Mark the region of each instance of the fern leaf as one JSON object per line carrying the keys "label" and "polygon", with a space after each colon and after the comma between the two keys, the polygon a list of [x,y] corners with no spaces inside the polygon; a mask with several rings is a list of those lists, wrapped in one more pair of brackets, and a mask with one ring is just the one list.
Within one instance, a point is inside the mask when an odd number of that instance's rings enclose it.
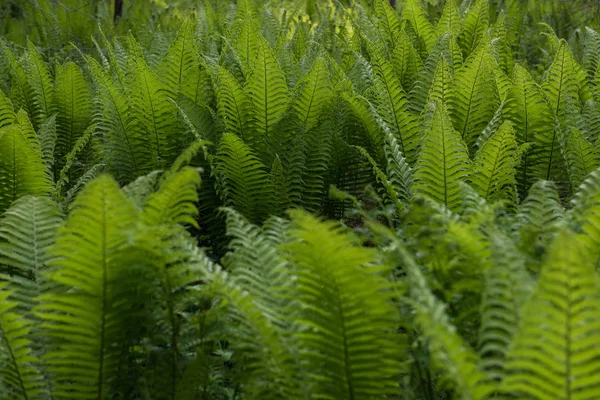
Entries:
{"label": "fern leaf", "polygon": [[235,134],[242,138],[246,143],[253,143],[258,139],[250,129],[251,111],[251,102],[241,86],[230,72],[221,67],[217,67],[217,113],[222,120],[227,131]]}
{"label": "fern leaf", "polygon": [[423,62],[421,58],[404,29],[402,29],[396,39],[396,44],[392,53],[390,62],[406,93],[409,91],[417,74],[423,67]]}
{"label": "fern leaf", "polygon": [[562,230],[552,245],[551,252],[542,268],[538,284],[531,298],[523,307],[521,322],[510,350],[507,365],[507,376],[503,383],[503,389],[513,394],[534,399],[593,399],[600,391],[600,382],[594,378],[600,369],[600,350],[594,345],[600,338],[596,327],[600,322],[600,312],[599,283],[594,271],[595,264],[587,257],[588,253],[584,243],[575,234]]}
{"label": "fern leaf", "polygon": [[333,96],[332,89],[330,85],[330,74],[326,62],[322,57],[318,57],[313,64],[310,70],[301,80],[296,87],[296,94],[293,106],[294,110],[303,132],[307,132],[317,125],[330,103]]}
{"label": "fern leaf", "polygon": [[400,201],[407,203],[409,202],[412,196],[413,171],[409,164],[406,161],[401,151],[396,138],[388,132],[385,133],[384,149],[387,162],[387,166],[386,170],[389,181]]}
{"label": "fern leaf", "polygon": [[128,232],[133,226],[137,217],[135,208],[120,190],[116,182],[107,176],[101,176],[86,186],[75,201],[73,210],[58,234],[50,253],[54,258],[51,263],[52,271],[48,277],[53,283],[76,289],[57,293],[46,293],[39,298],[38,314],[43,320],[43,327],[52,340],[52,350],[47,353],[45,358],[49,371],[53,376],[53,395],[63,398],[94,399],[111,398],[111,383],[115,380],[124,344],[127,343],[127,326],[137,311],[131,309],[132,294],[126,291],[140,284],[141,280],[124,282],[122,278],[133,279],[123,267],[134,268],[133,260],[124,261],[122,252],[130,239]]}
{"label": "fern leaf", "polygon": [[454,35],[458,35],[461,30],[463,21],[455,1],[446,1],[440,18],[436,26],[436,30],[438,35],[443,35],[447,33]]}
{"label": "fern leaf", "polygon": [[466,179],[471,172],[471,164],[466,147],[462,141],[458,132],[454,130],[449,116],[443,104],[436,105],[426,131],[420,153],[415,169],[413,190],[415,194],[424,194],[452,209],[458,207],[460,203],[460,183]]}
{"label": "fern leaf", "polygon": [[574,189],[580,186],[589,173],[600,167],[600,157],[594,147],[586,139],[581,132],[576,127],[571,127],[569,136],[566,142],[566,147],[564,155],[568,170],[572,189]]}
{"label": "fern leaf", "polygon": [[3,384],[0,388],[0,392],[5,399],[33,399],[46,397],[42,376],[38,368],[39,361],[32,351],[32,343],[29,338],[32,326],[30,322],[14,310],[18,303],[7,299],[12,293],[7,288],[4,282],[0,287],[0,378]]}
{"label": "fern leaf", "polygon": [[35,102],[39,105],[40,113],[36,116],[37,120],[33,124],[39,128],[45,121],[55,113],[54,95],[55,95],[51,73],[48,67],[41,57],[41,55],[32,42],[28,40],[28,61],[31,78],[30,84],[35,92]]}
{"label": "fern leaf", "polygon": [[486,0],[476,0],[468,10],[464,18],[464,22],[458,40],[460,45],[463,50],[463,54],[467,57],[478,47],[481,40],[484,39],[484,32],[488,29],[489,19],[489,2]]}
{"label": "fern leaf", "polygon": [[468,146],[472,147],[477,137],[484,129],[498,107],[499,100],[493,72],[494,65],[490,51],[490,43],[482,42],[480,46],[471,54],[462,67],[455,73],[454,86],[448,103],[454,126]]}
{"label": "fern leaf", "polygon": [[16,117],[12,104],[9,98],[5,96],[1,89],[0,92],[0,129],[4,127],[13,123]]}
{"label": "fern leaf", "polygon": [[482,197],[491,202],[493,201],[506,200],[511,203],[515,203],[515,167],[518,163],[517,145],[511,122],[505,122],[483,145],[476,155],[474,161],[474,171],[471,181],[474,187]]}
{"label": "fern leaf", "polygon": [[39,149],[39,143],[37,150],[25,136],[22,131],[18,126],[14,125],[0,130],[0,210],[4,211],[16,200],[20,197],[28,194],[36,196],[47,194],[50,190],[50,182],[43,163]]}
{"label": "fern leaf", "polygon": [[419,1],[415,0],[407,0],[404,4],[402,19],[408,23],[409,23],[419,40],[419,51],[422,57],[429,53],[433,48],[435,46],[436,38],[435,30],[432,24],[429,20],[426,13],[421,7]]}
{"label": "fern leaf", "polygon": [[234,207],[252,222],[259,222],[267,216],[272,205],[273,188],[270,178],[265,166],[261,163],[252,151],[242,140],[233,134],[227,132],[222,137],[215,163],[216,172],[220,183],[220,187],[225,205]]}
{"label": "fern leaf", "polygon": [[297,289],[300,314],[298,320],[300,330],[295,336],[299,347],[304,349],[302,356],[312,384],[306,388],[313,398],[359,398],[380,397],[395,390],[395,375],[400,367],[397,359],[398,341],[393,332],[398,318],[398,314],[391,300],[392,293],[384,275],[386,266],[375,264],[375,254],[359,245],[351,235],[340,232],[334,223],[320,221],[304,212],[293,211],[292,216],[291,243],[284,245],[297,277]]}
{"label": "fern leaf", "polygon": [[258,151],[262,158],[262,149],[259,141],[263,141],[272,134],[273,126],[283,118],[289,107],[291,98],[288,91],[286,77],[281,69],[277,60],[274,56],[271,48],[265,39],[261,37],[255,61],[255,65],[246,83],[245,90],[253,105],[251,114],[253,118],[253,128],[257,135],[257,143],[248,143]]}
{"label": "fern leaf", "polygon": [[380,32],[384,35],[386,43],[389,49],[396,43],[396,39],[400,35],[401,29],[400,20],[396,11],[391,7],[389,2],[384,0],[376,0],[373,5],[374,9],[374,16],[377,20],[377,24]]}

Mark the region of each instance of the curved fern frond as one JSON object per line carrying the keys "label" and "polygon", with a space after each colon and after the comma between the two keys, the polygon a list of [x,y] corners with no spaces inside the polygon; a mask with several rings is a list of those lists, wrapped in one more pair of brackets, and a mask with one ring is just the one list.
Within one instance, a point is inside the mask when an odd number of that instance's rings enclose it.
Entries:
{"label": "curved fern frond", "polygon": [[600,156],[592,144],[590,144],[579,130],[575,127],[571,127],[569,136],[566,142],[566,149],[563,151],[569,174],[569,179],[574,190],[579,187],[588,174],[600,167]]}
{"label": "curved fern frond", "polygon": [[107,398],[111,396],[111,385],[115,380],[127,337],[130,318],[136,318],[136,310],[132,310],[133,292],[139,295],[142,279],[131,281],[133,274],[122,267],[134,268],[133,259],[123,260],[126,253],[122,253],[129,240],[129,233],[136,221],[137,213],[134,206],[120,190],[117,183],[106,175],[98,178],[86,186],[74,202],[72,211],[57,235],[56,242],[49,253],[53,256],[49,280],[72,290],[43,294],[36,312],[43,320],[43,327],[51,339],[52,349],[46,354],[45,361],[53,378],[53,395],[64,398],[83,399]]}
{"label": "curved fern frond", "polygon": [[235,135],[230,133],[226,133],[222,136],[215,162],[215,170],[220,185],[219,189],[222,195],[225,205],[233,207],[252,222],[261,222],[269,213],[273,201],[272,197],[273,193],[272,183],[266,167],[260,162],[248,145]]}
{"label": "curved fern frond", "polygon": [[16,117],[13,107],[12,103],[9,98],[5,96],[5,95],[0,88],[0,129],[4,127],[13,123]]}
{"label": "curved fern frond", "polygon": [[386,170],[389,181],[400,201],[407,203],[409,202],[412,196],[413,170],[404,157],[400,149],[397,139],[389,132],[385,132],[384,149],[387,162],[387,166]]}
{"label": "curved fern frond", "polygon": [[405,0],[404,5],[402,19],[410,24],[411,29],[414,31],[418,39],[418,46],[417,46],[422,58],[423,58],[434,48],[436,41],[436,37],[435,30],[426,13],[422,8],[419,1],[415,0]]}
{"label": "curved fern frond", "polygon": [[455,73],[452,94],[448,104],[451,116],[455,127],[470,149],[479,135],[487,125],[488,121],[492,118],[499,104],[499,98],[493,72],[494,66],[493,57],[490,53],[490,44],[484,40],[469,57],[461,68]]}
{"label": "curved fern frond", "polygon": [[502,124],[496,133],[495,133],[487,140],[476,154],[474,161],[474,172],[471,179],[473,186],[483,198],[490,202],[505,200],[512,204],[515,202],[515,176],[516,172],[515,168],[518,164],[519,158],[516,141],[513,128],[511,123],[507,121]]}
{"label": "curved fern frond", "polygon": [[416,312],[415,319],[416,324],[428,339],[430,353],[435,362],[436,369],[440,370],[445,376],[445,384],[456,387],[457,391],[467,398],[484,400],[495,388],[489,383],[489,379],[483,371],[478,367],[479,359],[476,353],[468,346],[457,332],[446,312],[445,304],[438,300],[431,291],[423,273],[413,259],[400,244],[396,244],[400,260],[407,274],[407,282],[409,286],[409,294]]}
{"label": "curved fern frond", "polygon": [[47,396],[39,366],[39,361],[32,350],[32,343],[29,338],[32,326],[31,322],[18,313],[15,309],[19,303],[8,300],[12,293],[7,288],[4,282],[0,287],[0,376],[1,381],[0,392],[3,398],[10,399],[30,399],[43,398]]}
{"label": "curved fern frond", "polygon": [[465,16],[461,31],[458,38],[458,41],[463,51],[464,56],[467,57],[477,48],[481,40],[484,39],[484,32],[488,29],[489,19],[489,0],[476,0],[468,10]]}
{"label": "curved fern frond", "polygon": [[0,263],[3,272],[15,290],[13,296],[25,310],[30,311],[36,302],[36,297],[42,294],[46,288],[45,277],[42,272],[48,265],[49,261],[53,258],[49,250],[54,243],[57,230],[62,221],[62,215],[55,203],[48,197],[23,196],[16,201],[4,214],[0,223]]}
{"label": "curved fern frond", "polygon": [[399,314],[392,302],[393,291],[385,277],[387,266],[378,264],[373,252],[362,246],[349,234],[341,232],[335,223],[323,222],[301,211],[293,211],[289,243],[284,246],[297,279],[298,317],[298,330],[294,336],[299,347],[303,349],[302,359],[311,382],[306,388],[312,398],[359,398],[382,397],[396,389],[395,376],[400,367],[397,355],[399,351],[398,338],[394,332],[398,322]]}
{"label": "curved fern frond", "polygon": [[494,380],[501,382],[505,376],[506,360],[511,342],[522,318],[521,313],[522,306],[527,299],[533,287],[533,281],[525,266],[523,255],[518,251],[511,239],[495,231],[490,237],[491,258],[489,267],[485,270],[485,288],[483,292],[481,306],[481,325],[479,329],[478,345],[482,368]]}
{"label": "curved fern frond", "polygon": [[310,70],[298,83],[296,87],[296,93],[293,108],[303,132],[307,132],[316,126],[332,100],[333,94],[330,82],[331,80],[329,70],[325,61],[322,57],[318,57],[314,62]]}
{"label": "curved fern frond", "polygon": [[470,174],[472,166],[466,146],[462,141],[459,134],[453,127],[449,116],[443,104],[437,104],[427,127],[418,159],[415,168],[413,190],[415,194],[424,194],[452,209],[457,208],[460,204],[460,183],[466,180]]}
{"label": "curved fern frond", "polygon": [[60,67],[57,71],[55,83],[55,101],[57,113],[56,121],[57,137],[55,149],[56,170],[60,171],[65,164],[65,158],[71,151],[76,142],[84,133],[91,121],[92,93],[79,67],[74,62],[69,62],[64,67]]}
{"label": "curved fern frond", "polygon": [[384,36],[387,47],[391,49],[395,43],[402,30],[400,20],[396,11],[391,7],[389,2],[384,0],[376,0],[373,5],[374,12],[374,16],[377,20],[377,26],[382,35]]}
{"label": "curved fern frond", "polygon": [[443,35],[449,33],[455,36],[459,34],[462,28],[463,21],[455,1],[446,1],[440,18],[436,26],[436,30],[438,35]]}
{"label": "curved fern frond", "polygon": [[369,47],[371,57],[371,61],[374,67],[375,77],[376,103],[376,109],[379,116],[392,133],[397,139],[401,150],[410,164],[414,163],[416,157],[420,127],[416,118],[410,113],[407,100],[401,84],[399,80],[394,73],[391,64],[386,60],[381,51],[372,42]]}
{"label": "curved fern frond", "polygon": [[260,38],[257,54],[255,58],[255,65],[247,79],[245,88],[244,88],[254,107],[251,108],[251,114],[253,118],[253,128],[257,135],[257,143],[249,143],[254,149],[258,151],[261,158],[263,157],[262,142],[271,135],[274,125],[280,121],[288,110],[291,100],[288,89],[286,78],[266,39]]}
{"label": "curved fern frond", "polygon": [[452,97],[453,83],[454,78],[450,67],[444,57],[440,57],[435,73],[434,72],[432,83],[427,95],[427,103],[431,103],[435,104],[440,103],[447,104]]}
{"label": "curved fern frond", "polygon": [[600,284],[594,270],[595,266],[584,243],[573,233],[563,230],[559,234],[553,244],[549,255],[541,270],[539,281],[531,298],[523,307],[521,322],[510,349],[506,366],[507,376],[502,385],[505,392],[533,399],[593,399],[600,391],[600,382],[595,378],[600,368],[600,348],[594,345],[600,338],[600,334],[596,328],[600,322]]}
{"label": "curved fern frond", "polygon": [[0,130],[0,211],[6,210],[12,203],[20,197],[28,194],[36,196],[44,195],[49,193],[51,185],[48,175],[41,156],[38,142],[38,148],[35,148],[28,138],[26,138],[21,129],[16,124]]}
{"label": "curved fern frond", "polygon": [[28,63],[31,79],[30,83],[35,93],[35,102],[39,104],[40,113],[32,118],[38,118],[34,121],[34,125],[39,128],[47,119],[55,113],[54,94],[55,96],[52,77],[50,70],[37,49],[32,42],[28,40]]}
{"label": "curved fern frond", "polygon": [[503,112],[504,118],[511,121],[514,127],[518,144],[532,143],[532,149],[523,155],[517,178],[520,193],[523,197],[536,178],[547,179],[553,176],[552,172],[560,165],[560,156],[557,150],[558,143],[555,134],[554,120],[552,111],[545,100],[543,93],[527,71],[521,65],[514,65],[513,84],[507,95]]}
{"label": "curved fern frond", "polygon": [[406,32],[403,28],[397,36],[394,49],[391,55],[390,62],[406,93],[407,91],[408,93],[418,72],[423,68],[423,62],[420,56]]}
{"label": "curved fern frond", "polygon": [[[571,220],[575,225],[578,230],[582,231],[586,235],[581,235],[580,240],[588,242],[590,249],[600,249],[600,168],[589,174],[587,178],[582,183],[576,192],[571,202],[572,209],[570,213]],[[600,259],[600,251],[597,251],[592,255],[599,263]]]}
{"label": "curved fern frond", "polygon": [[235,134],[242,138],[246,143],[252,143],[256,141],[255,133],[250,129],[251,113],[251,105],[250,100],[239,83],[229,71],[222,67],[217,66],[217,78],[216,83],[218,90],[216,91],[217,95],[217,113],[222,120],[227,131]]}
{"label": "curved fern frond", "polygon": [[144,220],[150,225],[171,225],[178,224],[199,227],[194,217],[198,214],[195,204],[198,200],[197,190],[200,185],[200,177],[198,171],[191,167],[184,167],[179,171],[170,175],[166,180],[162,182],[158,190],[147,198],[144,207]]}

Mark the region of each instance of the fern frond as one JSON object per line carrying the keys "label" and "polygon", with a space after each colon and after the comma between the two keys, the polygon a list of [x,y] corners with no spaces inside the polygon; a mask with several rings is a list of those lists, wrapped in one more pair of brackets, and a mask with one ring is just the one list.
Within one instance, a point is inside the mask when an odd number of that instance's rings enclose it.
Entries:
{"label": "fern frond", "polygon": [[465,16],[461,31],[458,38],[458,41],[463,51],[464,56],[467,57],[478,47],[481,40],[484,39],[484,32],[488,29],[489,19],[489,0],[476,0],[469,8]]}
{"label": "fern frond", "polygon": [[463,21],[455,1],[446,1],[440,18],[436,26],[436,30],[438,35],[443,35],[449,33],[453,35],[457,35],[461,32]]}
{"label": "fern frond", "polygon": [[420,2],[416,0],[405,0],[404,5],[402,19],[408,23],[413,31],[414,31],[418,39],[418,49],[423,59],[433,48],[435,46],[436,38],[435,30],[426,13],[421,7]]}
{"label": "fern frond", "polygon": [[476,154],[474,161],[474,172],[471,179],[473,186],[483,198],[490,202],[505,200],[512,204],[516,201],[515,192],[515,176],[516,172],[515,168],[518,164],[519,158],[514,131],[510,122],[504,122],[497,131],[487,140]]}
{"label": "fern frond", "polygon": [[352,236],[343,232],[333,223],[320,221],[302,211],[293,211],[289,244],[284,245],[297,278],[298,308],[298,332],[294,335],[299,347],[303,349],[302,356],[311,384],[306,388],[313,398],[360,398],[379,397],[395,390],[395,375],[399,371],[398,352],[398,340],[394,332],[399,315],[392,302],[393,292],[384,276],[387,266],[376,263],[375,253],[358,244]]}
{"label": "fern frond", "polygon": [[[291,100],[285,75],[281,69],[277,60],[274,56],[271,48],[268,43],[264,38],[260,38],[257,53],[255,57],[255,64],[250,75],[247,79],[245,89],[252,104],[251,113],[253,120],[253,128],[257,135],[257,143],[248,143],[256,150],[261,152],[261,142],[274,133],[272,132],[274,125],[280,121],[288,110]],[[260,152],[259,156],[264,156]]]}
{"label": "fern frond", "polygon": [[598,278],[594,271],[595,266],[584,243],[573,233],[563,230],[558,235],[542,268],[537,286],[532,296],[523,307],[521,322],[510,349],[506,366],[507,376],[502,385],[505,392],[534,399],[570,399],[574,398],[589,399],[595,398],[600,391],[600,382],[595,378],[600,370],[600,349],[594,344],[600,339],[597,327],[600,322],[600,303]]}
{"label": "fern frond", "polygon": [[260,162],[249,146],[232,133],[225,133],[222,137],[215,161],[215,167],[222,195],[225,205],[234,207],[252,222],[260,222],[268,215],[272,202],[273,189],[271,180],[265,166]]}
{"label": "fern frond", "polygon": [[232,74],[224,68],[219,66],[217,69],[217,113],[222,120],[226,130],[239,136],[247,143],[252,143],[256,141],[255,133],[250,129],[251,115],[251,102],[241,86]]}
{"label": "fern frond", "polygon": [[566,149],[563,151],[569,174],[569,179],[571,183],[571,187],[575,189],[579,187],[588,174],[600,167],[600,156],[592,144],[590,144],[579,130],[575,127],[571,127],[569,136],[566,142]]}
{"label": "fern frond", "polygon": [[400,149],[397,139],[389,132],[385,132],[384,149],[387,162],[387,166],[386,170],[389,181],[400,201],[407,203],[409,202],[412,196],[413,170],[404,157]]}
{"label": "fern frond", "polygon": [[87,185],[74,202],[73,208],[63,227],[58,232],[55,244],[49,253],[53,256],[49,280],[70,289],[56,293],[46,293],[39,297],[40,304],[36,312],[44,321],[42,326],[51,340],[51,349],[44,358],[53,379],[53,395],[61,398],[88,399],[106,398],[111,396],[111,386],[115,381],[124,346],[131,338],[126,334],[131,328],[130,323],[139,311],[132,309],[131,304],[136,295],[141,294],[143,274],[134,279],[135,264],[143,261],[129,250],[124,251],[130,239],[130,231],[136,222],[137,212],[112,178],[104,175]]}
{"label": "fern frond", "polygon": [[374,16],[376,19],[377,25],[379,30],[385,39],[386,46],[391,49],[396,42],[397,38],[401,33],[401,23],[397,13],[390,5],[389,1],[381,0],[376,0],[373,4]]}
{"label": "fern frond", "polygon": [[526,269],[523,255],[517,249],[511,239],[499,233],[494,232],[490,237],[491,258],[490,265],[485,272],[485,287],[483,291],[481,306],[481,323],[478,339],[478,351],[481,358],[481,367],[493,379],[499,382],[505,377],[505,365],[510,345],[521,320],[521,307],[528,297],[533,287],[532,278]]}
{"label": "fern frond", "polygon": [[13,107],[12,103],[8,97],[7,98],[0,88],[0,129],[4,127],[13,123],[16,117]]}
{"label": "fern frond", "polygon": [[493,73],[494,64],[489,42],[483,41],[469,57],[464,64],[455,74],[452,95],[448,104],[454,125],[469,148],[471,148],[479,135],[492,117],[499,104],[498,94]]}
{"label": "fern frond", "polygon": [[3,398],[10,399],[30,399],[43,398],[47,396],[39,366],[39,361],[32,350],[32,343],[30,339],[32,324],[15,310],[18,303],[7,299],[13,294],[7,288],[4,282],[0,287],[0,375],[2,383],[0,390]]}
{"label": "fern frond", "polygon": [[322,57],[317,57],[310,70],[298,83],[295,90],[296,92],[293,108],[300,125],[303,132],[307,132],[317,125],[333,98],[333,94],[330,82],[330,75],[329,70],[325,61]]}
{"label": "fern frond", "polygon": [[55,149],[56,170],[60,171],[66,163],[65,158],[71,151],[76,142],[84,133],[91,121],[92,93],[79,67],[74,62],[69,62],[64,67],[60,67],[57,71],[55,83],[55,101],[57,113],[56,120],[57,128],[57,137]]}
{"label": "fern frond", "polygon": [[[591,249],[598,249],[600,244],[600,168],[589,174],[579,187],[571,201],[572,209],[570,213],[571,220],[575,225],[578,231],[582,231],[585,235],[581,235],[580,240],[588,243]],[[600,260],[600,251],[596,251],[593,255],[596,260]]]}
{"label": "fern frond", "polygon": [[377,105],[376,108],[379,116],[392,133],[397,139],[401,150],[410,164],[414,163],[416,157],[420,127],[416,118],[409,111],[407,99],[400,82],[394,73],[391,65],[385,58],[381,50],[371,43],[369,49],[375,74],[375,89],[377,94],[376,101]]}
{"label": "fern frond", "polygon": [[177,224],[198,227],[195,217],[198,212],[195,204],[198,200],[197,190],[200,185],[200,177],[197,171],[191,167],[184,167],[177,172],[172,174],[165,180],[161,184],[157,191],[149,196],[146,201],[144,207],[144,220],[150,225],[172,225]]}
{"label": "fern frond", "polygon": [[415,194],[424,194],[452,209],[458,207],[460,203],[460,184],[470,175],[472,167],[465,144],[461,140],[460,135],[453,127],[449,116],[443,104],[436,105],[426,130],[418,160],[415,168],[413,190]]}
{"label": "fern frond", "polygon": [[423,68],[423,62],[420,56],[406,32],[402,29],[396,39],[396,43],[392,53],[390,62],[404,89],[408,93],[418,72]]}
{"label": "fern frond", "polygon": [[416,312],[415,321],[417,325],[428,339],[430,353],[435,362],[436,367],[447,377],[446,382],[457,389],[457,392],[470,399],[485,399],[493,390],[493,386],[488,382],[488,378],[478,365],[479,360],[476,353],[466,344],[457,332],[446,312],[445,304],[438,300],[431,291],[423,273],[410,255],[396,243],[397,249],[400,255],[400,259],[407,274],[407,282],[410,288],[409,293]]}
{"label": "fern frond", "polygon": [[54,179],[53,173],[54,159],[54,151],[56,143],[57,138],[56,127],[56,115],[53,115],[44,122],[41,126],[39,130],[37,135],[39,140],[43,158],[44,163],[47,169],[52,174],[51,178]]}
{"label": "fern frond", "polygon": [[51,186],[39,149],[39,142],[37,149],[16,124],[0,130],[0,211],[6,210],[12,203],[20,197],[28,194],[36,196],[44,195],[49,193]]}
{"label": "fern frond", "polygon": [[55,113],[55,94],[52,77],[50,70],[37,49],[32,42],[28,40],[28,65],[31,78],[30,84],[35,92],[35,102],[39,105],[40,113],[35,118],[34,125],[39,128],[45,121]]}

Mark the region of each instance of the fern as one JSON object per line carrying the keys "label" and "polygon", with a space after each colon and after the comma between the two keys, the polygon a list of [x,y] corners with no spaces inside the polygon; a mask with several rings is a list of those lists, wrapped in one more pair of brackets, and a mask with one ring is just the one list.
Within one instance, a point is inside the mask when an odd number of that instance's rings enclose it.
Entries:
{"label": "fern", "polygon": [[415,169],[413,189],[414,193],[424,194],[438,201],[451,209],[458,207],[460,200],[460,182],[465,180],[471,173],[471,164],[466,147],[462,141],[459,134],[453,127],[444,104],[436,105],[428,125]]}
{"label": "fern", "polygon": [[510,349],[507,365],[507,376],[503,384],[503,389],[517,395],[538,399],[594,398],[600,389],[598,382],[593,378],[600,367],[597,356],[598,350],[593,345],[597,333],[594,328],[600,318],[600,305],[598,297],[598,282],[594,272],[594,265],[588,257],[586,247],[575,235],[562,231],[555,240],[548,258],[541,271],[538,284],[530,300],[524,305],[521,322]]}
{"label": "fern", "polygon": [[569,136],[566,142],[566,148],[564,152],[565,159],[569,173],[569,177],[572,188],[577,188],[589,173],[600,167],[600,159],[598,153],[577,128],[571,127]]}
{"label": "fern", "polygon": [[484,40],[484,31],[488,28],[489,20],[489,2],[486,0],[475,0],[469,8],[464,18],[464,22],[459,37],[459,44],[463,50],[463,54],[467,56],[473,52],[478,46],[481,40]]}
{"label": "fern", "polygon": [[310,70],[302,79],[298,84],[296,88],[296,94],[293,108],[301,128],[303,132],[308,132],[318,124],[332,101],[332,89],[330,85],[329,71],[326,63],[324,59],[320,57],[315,60]]}

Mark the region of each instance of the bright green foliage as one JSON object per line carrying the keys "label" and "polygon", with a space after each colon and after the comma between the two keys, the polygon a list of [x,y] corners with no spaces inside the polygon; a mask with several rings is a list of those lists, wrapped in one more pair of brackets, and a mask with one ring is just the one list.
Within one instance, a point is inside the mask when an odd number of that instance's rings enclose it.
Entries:
{"label": "bright green foliage", "polygon": [[467,149],[459,134],[453,127],[449,116],[443,104],[437,104],[428,124],[418,161],[415,169],[413,190],[415,194],[424,194],[447,206],[451,209],[456,208],[460,202],[460,182],[465,181],[470,174],[472,168]]}

